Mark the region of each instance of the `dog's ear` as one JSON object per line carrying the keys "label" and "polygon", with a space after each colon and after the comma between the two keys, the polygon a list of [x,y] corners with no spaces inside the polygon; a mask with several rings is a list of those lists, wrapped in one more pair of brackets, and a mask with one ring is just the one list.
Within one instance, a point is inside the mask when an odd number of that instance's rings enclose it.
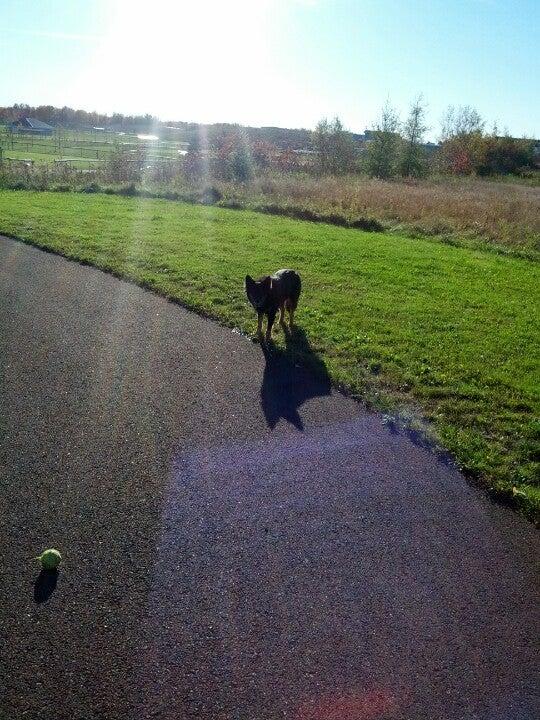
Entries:
{"label": "dog's ear", "polygon": [[245,280],[245,284],[246,288],[252,287],[254,283],[254,281],[252,277],[248,275],[246,275]]}
{"label": "dog's ear", "polygon": [[265,289],[268,290],[271,288],[272,280],[270,276],[266,276],[263,281],[263,283],[262,283]]}

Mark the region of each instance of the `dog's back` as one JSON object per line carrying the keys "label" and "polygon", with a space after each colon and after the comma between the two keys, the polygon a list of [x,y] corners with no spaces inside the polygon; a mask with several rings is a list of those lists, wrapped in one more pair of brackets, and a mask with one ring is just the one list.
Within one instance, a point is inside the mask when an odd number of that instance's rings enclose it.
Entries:
{"label": "dog's back", "polygon": [[277,308],[286,305],[288,309],[295,310],[297,306],[301,290],[301,280],[299,275],[294,270],[288,269],[281,269],[271,276],[272,283],[270,292]]}

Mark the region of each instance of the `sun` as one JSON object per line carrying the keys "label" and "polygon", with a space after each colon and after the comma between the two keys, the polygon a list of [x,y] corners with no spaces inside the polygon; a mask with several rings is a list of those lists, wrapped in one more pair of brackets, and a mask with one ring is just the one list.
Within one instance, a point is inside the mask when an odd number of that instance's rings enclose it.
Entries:
{"label": "sun", "polygon": [[120,0],[110,5],[101,37],[81,85],[86,107],[92,100],[98,108],[119,108],[126,112],[149,112],[165,119],[178,118],[208,121],[217,115],[226,119],[242,114],[265,85],[271,86],[273,82],[272,13],[275,3],[270,0],[257,1],[235,0],[225,3],[208,0],[198,3],[157,0],[144,6]]}

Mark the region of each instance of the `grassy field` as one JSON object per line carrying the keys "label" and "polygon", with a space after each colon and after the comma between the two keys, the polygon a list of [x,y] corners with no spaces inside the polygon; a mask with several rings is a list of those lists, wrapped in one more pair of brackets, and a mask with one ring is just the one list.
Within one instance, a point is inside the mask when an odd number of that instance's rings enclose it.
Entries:
{"label": "grassy field", "polygon": [[12,159],[30,159],[37,163],[49,163],[59,159],[79,161],[79,167],[91,167],[97,162],[106,161],[115,148],[120,147],[129,152],[138,153],[142,151],[151,159],[168,158],[177,158],[179,150],[185,147],[180,143],[173,141],[157,141],[141,140],[136,134],[127,134],[63,130],[56,132],[51,136],[36,136],[21,134],[10,135],[4,126],[0,126],[0,148],[5,158]]}
{"label": "grassy field", "polygon": [[[424,428],[450,450],[460,465],[492,491],[509,500],[531,516],[539,517],[540,365],[540,266],[533,261],[401,235],[368,233],[249,212],[182,204],[175,202],[116,196],[0,191],[0,231],[122,275],[249,333],[256,325],[244,297],[243,278],[247,272],[255,275],[289,265],[302,273],[305,288],[297,319],[334,380],[408,426]],[[276,344],[283,346],[281,335],[276,335]]]}
{"label": "grassy field", "polygon": [[97,163],[102,162],[99,161],[72,156],[66,153],[58,154],[49,154],[30,152],[23,150],[10,150],[4,153],[4,159],[24,161],[31,160],[38,164],[45,164],[54,163],[60,160],[65,161],[69,161],[72,167],[84,169],[91,168],[95,168]]}

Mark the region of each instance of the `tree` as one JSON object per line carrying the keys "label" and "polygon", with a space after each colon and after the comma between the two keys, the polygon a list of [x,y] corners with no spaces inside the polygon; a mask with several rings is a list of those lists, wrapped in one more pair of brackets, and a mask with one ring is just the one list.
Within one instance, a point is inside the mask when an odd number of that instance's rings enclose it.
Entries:
{"label": "tree", "polygon": [[317,125],[312,135],[312,144],[317,154],[317,165],[320,172],[324,174],[344,174],[355,169],[357,157],[357,151],[351,133],[345,130],[339,118],[335,117],[331,122],[323,118]]}
{"label": "tree", "polygon": [[367,172],[372,176],[384,179],[391,177],[395,174],[398,150],[400,142],[400,121],[397,112],[387,101],[382,110],[379,118],[370,134],[367,149]]}
{"label": "tree", "polygon": [[251,154],[253,161],[258,168],[264,169],[269,167],[277,153],[277,149],[275,145],[263,140],[256,140],[251,142]]}
{"label": "tree", "polygon": [[441,134],[440,141],[444,142],[452,138],[459,137],[466,137],[475,134],[482,134],[484,129],[485,123],[477,110],[469,106],[449,106],[444,115],[441,122]]}
{"label": "tree", "polygon": [[478,112],[469,106],[454,107],[449,106],[442,120],[441,143],[441,157],[444,169],[456,174],[476,174],[483,175],[516,173],[533,165],[533,144],[530,140],[511,138],[507,132],[501,137],[495,123],[492,132],[487,134],[484,130],[485,123]]}
{"label": "tree", "polygon": [[511,138],[507,132],[502,137],[495,134],[484,136],[482,146],[482,153],[475,168],[476,172],[480,175],[503,174],[517,173],[526,168],[533,167],[534,161],[534,144],[532,140]]}
{"label": "tree", "polygon": [[455,174],[471,174],[478,165],[483,154],[483,133],[485,123],[478,111],[469,106],[449,106],[444,115],[441,122],[441,149],[440,158],[442,169]]}
{"label": "tree", "polygon": [[239,128],[236,132],[231,132],[221,140],[217,152],[213,151],[213,173],[218,177],[224,180],[236,180],[244,183],[248,183],[253,179],[254,173],[253,163],[250,151],[249,144],[246,134]]}
{"label": "tree", "polygon": [[425,124],[426,108],[422,95],[420,95],[412,102],[409,114],[403,128],[403,136],[402,151],[399,166],[399,171],[403,176],[414,177],[422,175],[425,170],[425,155],[422,145],[424,135],[428,128]]}

